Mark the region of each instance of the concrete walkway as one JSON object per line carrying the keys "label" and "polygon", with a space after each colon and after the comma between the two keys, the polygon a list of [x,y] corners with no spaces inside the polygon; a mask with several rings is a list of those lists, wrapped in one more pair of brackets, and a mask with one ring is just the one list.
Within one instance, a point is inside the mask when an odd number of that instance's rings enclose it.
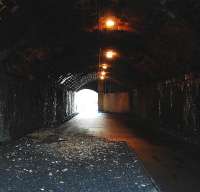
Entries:
{"label": "concrete walkway", "polygon": [[200,153],[196,149],[173,140],[157,133],[153,133],[147,129],[152,125],[145,125],[145,127],[140,126],[131,118],[126,116],[112,115],[99,114],[90,118],[78,116],[68,122],[63,126],[67,128],[65,132],[74,132],[83,134],[96,136],[100,138],[105,138],[112,141],[125,141],[137,154],[142,161],[146,169],[159,187],[163,192],[190,192],[188,191],[196,192],[200,192],[200,185],[199,181],[200,175]]}
{"label": "concrete walkway", "polygon": [[[142,127],[132,118],[125,116],[98,114],[89,117],[77,116],[60,127],[55,129],[48,129],[36,132],[13,143],[0,147],[0,192],[13,191],[19,192],[46,191],[77,192],[81,191],[85,192],[89,191],[96,192],[154,192],[158,191],[157,184],[162,192],[200,192],[199,180],[200,176],[199,152],[190,147],[173,141],[162,135],[156,134],[148,130],[149,126]],[[155,181],[154,183],[151,178]]]}
{"label": "concrete walkway", "polygon": [[0,147],[0,192],[12,191],[15,192],[39,192],[37,191],[60,192],[158,192],[157,187],[145,170],[141,162],[134,151],[124,142],[114,141],[110,141],[102,137],[109,134],[107,133],[114,131],[120,135],[126,133],[125,129],[120,133],[122,127],[116,119],[111,116],[107,116],[101,114],[92,118],[86,119],[79,116],[76,117],[59,128],[55,129],[48,129],[33,133],[15,142]]}

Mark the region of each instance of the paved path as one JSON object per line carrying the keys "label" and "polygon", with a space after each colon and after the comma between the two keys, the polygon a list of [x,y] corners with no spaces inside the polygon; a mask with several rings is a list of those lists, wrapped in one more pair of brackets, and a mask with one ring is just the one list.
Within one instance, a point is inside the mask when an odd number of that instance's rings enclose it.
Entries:
{"label": "paved path", "polygon": [[[155,185],[147,174],[141,162],[134,151],[124,142],[114,141],[109,141],[103,137],[105,131],[111,130],[116,131],[120,134],[120,126],[119,122],[114,120],[112,116],[100,115],[94,118],[86,119],[78,116],[56,129],[48,129],[34,133],[11,144],[0,147],[0,192],[12,191],[15,192],[36,192],[40,191],[57,192],[129,192],[157,192]],[[108,126],[109,121],[113,122],[112,127]]]}
{"label": "paved path", "polygon": [[188,191],[196,192],[200,192],[200,162],[200,155],[199,151],[192,147],[176,141],[165,136],[161,134],[152,132],[151,129],[151,124],[147,125],[141,125],[136,122],[138,121],[132,120],[135,118],[125,116],[100,114],[91,118],[86,118],[79,116],[76,117],[62,126],[67,127],[66,132],[74,132],[89,135],[93,135],[101,138],[105,138],[114,141],[123,141],[127,142],[130,147],[137,153],[139,157],[143,162],[146,169],[156,182],[156,183],[163,192],[190,192]]}

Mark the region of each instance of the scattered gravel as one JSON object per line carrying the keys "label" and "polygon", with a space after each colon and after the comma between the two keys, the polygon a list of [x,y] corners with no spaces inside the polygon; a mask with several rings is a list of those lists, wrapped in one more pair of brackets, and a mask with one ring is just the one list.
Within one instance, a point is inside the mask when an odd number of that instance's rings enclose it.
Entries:
{"label": "scattered gravel", "polygon": [[81,192],[133,192],[157,192],[150,178],[145,173],[144,168],[134,152],[123,142],[112,142],[91,136],[81,135],[76,135],[72,134],[68,135],[56,134],[51,130],[47,130],[42,132],[33,134],[18,141],[14,144],[9,144],[0,147],[0,192],[12,191],[15,192],[36,192],[40,191],[57,192]]}

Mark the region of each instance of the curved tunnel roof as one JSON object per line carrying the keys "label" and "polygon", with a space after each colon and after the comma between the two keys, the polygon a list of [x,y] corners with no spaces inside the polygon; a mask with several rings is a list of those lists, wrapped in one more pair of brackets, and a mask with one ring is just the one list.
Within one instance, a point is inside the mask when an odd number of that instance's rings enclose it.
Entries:
{"label": "curved tunnel roof", "polygon": [[[99,1],[89,0],[72,0],[68,1],[60,0],[59,2],[51,0],[28,0],[2,0],[0,4],[0,66],[2,70],[8,74],[28,79],[41,78],[45,78],[50,75],[55,76],[58,81],[73,89],[77,89],[81,84],[97,78],[98,59],[99,49],[113,48],[120,52],[120,58],[113,62],[109,74],[125,84],[129,84],[153,81],[162,79],[166,79],[186,73],[199,70],[199,35],[200,4],[198,0],[189,1],[183,0],[155,0],[151,1],[145,0],[136,1],[124,0],[103,0]],[[107,15],[114,15],[119,18],[122,27],[115,31],[99,31],[97,27],[98,25],[98,18],[102,18]]]}
{"label": "curved tunnel roof", "polygon": [[94,81],[98,79],[98,74],[94,72],[95,73],[83,73],[75,74],[69,73],[66,75],[61,75],[58,79],[57,83],[64,86],[68,89],[73,90],[78,90],[85,85],[90,82]]}

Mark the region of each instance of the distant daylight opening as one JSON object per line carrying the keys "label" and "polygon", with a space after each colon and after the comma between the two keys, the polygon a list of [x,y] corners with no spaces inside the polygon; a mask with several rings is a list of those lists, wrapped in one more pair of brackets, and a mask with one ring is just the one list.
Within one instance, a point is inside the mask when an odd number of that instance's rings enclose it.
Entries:
{"label": "distant daylight opening", "polygon": [[79,91],[75,94],[75,98],[76,108],[77,112],[82,116],[87,117],[91,117],[97,115],[98,111],[98,93],[92,90],[88,89],[84,89]]}

